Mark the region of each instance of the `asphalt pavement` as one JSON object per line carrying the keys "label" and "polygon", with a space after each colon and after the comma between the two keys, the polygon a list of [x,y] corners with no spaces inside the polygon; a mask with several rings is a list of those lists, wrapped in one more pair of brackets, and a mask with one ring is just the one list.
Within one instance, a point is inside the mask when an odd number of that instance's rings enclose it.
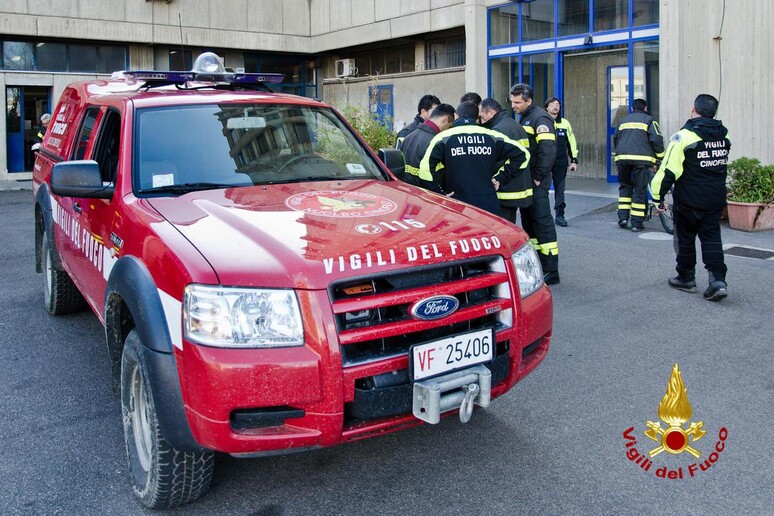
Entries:
{"label": "asphalt pavement", "polygon": [[[667,287],[675,265],[671,239],[654,220],[647,223],[645,233],[635,234],[616,227],[615,194],[607,185],[568,186],[568,228],[558,228],[561,283],[553,287],[555,313],[553,341],[548,356],[534,373],[463,426],[456,418],[334,448],[288,456],[247,460],[218,455],[212,489],[204,498],[177,511],[186,514],[505,514],[771,514],[774,503],[774,338],[774,260],[727,255],[729,297],[718,304]],[[30,191],[0,191],[0,398],[0,514],[141,514],[147,512],[133,499],[127,478],[119,401],[111,394],[104,336],[97,318],[89,312],[63,317],[49,317],[42,304],[41,277],[35,274]],[[702,455],[661,453],[637,464],[637,458],[659,446],[644,434],[648,420],[667,428],[657,412],[675,363],[679,364],[692,411],[682,428],[701,421],[706,435],[688,434],[689,445]],[[725,246],[774,251],[774,232],[745,233],[722,227]],[[696,276],[702,288],[706,279],[700,267]]]}

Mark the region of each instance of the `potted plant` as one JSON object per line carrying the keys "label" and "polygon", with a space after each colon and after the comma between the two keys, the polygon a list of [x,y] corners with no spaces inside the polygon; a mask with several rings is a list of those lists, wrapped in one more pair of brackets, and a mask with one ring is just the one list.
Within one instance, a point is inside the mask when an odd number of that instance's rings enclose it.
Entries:
{"label": "potted plant", "polygon": [[774,229],[774,165],[763,166],[758,159],[743,157],[730,163],[728,167],[728,205],[729,223],[732,228],[747,231]]}

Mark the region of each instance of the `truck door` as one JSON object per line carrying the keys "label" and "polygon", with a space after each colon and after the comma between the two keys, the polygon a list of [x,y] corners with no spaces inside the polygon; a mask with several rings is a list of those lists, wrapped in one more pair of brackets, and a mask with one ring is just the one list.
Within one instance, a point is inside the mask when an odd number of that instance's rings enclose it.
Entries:
{"label": "truck door", "polygon": [[[101,307],[112,260],[111,250],[114,246],[111,242],[111,233],[117,217],[115,202],[120,196],[116,191],[112,199],[80,199],[80,234],[77,242],[79,270],[78,275],[82,282],[78,287],[92,306]],[[101,118],[95,132],[94,142],[87,151],[87,159],[91,159],[99,163],[103,185],[115,184],[117,177],[121,136],[121,117],[117,109],[108,109]]]}

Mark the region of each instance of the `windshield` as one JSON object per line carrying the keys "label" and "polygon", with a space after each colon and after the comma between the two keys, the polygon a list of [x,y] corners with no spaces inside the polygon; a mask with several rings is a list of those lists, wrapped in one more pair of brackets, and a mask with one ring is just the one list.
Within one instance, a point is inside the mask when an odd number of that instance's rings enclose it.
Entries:
{"label": "windshield", "polygon": [[138,110],[135,128],[134,187],[140,193],[168,193],[177,194],[201,189],[311,181],[362,179],[386,180],[379,167],[352,133],[330,109],[298,106],[263,104],[213,104]]}

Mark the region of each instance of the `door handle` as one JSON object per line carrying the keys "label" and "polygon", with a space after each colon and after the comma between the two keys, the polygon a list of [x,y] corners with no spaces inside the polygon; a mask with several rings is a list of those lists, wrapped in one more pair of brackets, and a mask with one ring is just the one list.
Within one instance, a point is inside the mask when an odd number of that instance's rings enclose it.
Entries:
{"label": "door handle", "polygon": [[82,213],[82,208],[79,202],[74,202],[73,204],[73,208],[78,214]]}

